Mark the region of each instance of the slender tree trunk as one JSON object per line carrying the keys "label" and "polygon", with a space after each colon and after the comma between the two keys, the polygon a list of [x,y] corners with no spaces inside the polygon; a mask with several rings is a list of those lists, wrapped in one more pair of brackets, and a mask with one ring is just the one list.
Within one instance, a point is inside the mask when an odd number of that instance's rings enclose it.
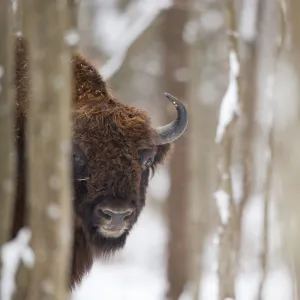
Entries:
{"label": "slender tree trunk", "polygon": [[[256,103],[255,83],[257,54],[257,38],[258,30],[257,26],[258,22],[258,17],[259,5],[252,7],[252,12],[253,18],[249,19],[249,6],[244,0],[242,8],[240,28],[241,33],[240,46],[241,65],[240,86],[240,95],[241,99],[240,103],[241,109],[241,115],[238,126],[237,139],[238,146],[237,153],[239,158],[238,162],[241,166],[241,190],[240,199],[237,199],[239,204],[238,212],[237,241],[237,261],[239,259],[241,244],[241,229],[244,210],[253,191],[254,185],[253,147],[254,143],[254,131]],[[249,27],[253,28],[254,32],[249,34],[250,33],[244,31],[244,27]],[[250,30],[246,28],[245,30]]]}
{"label": "slender tree trunk", "polygon": [[294,114],[286,121],[285,128],[279,132],[276,142],[276,161],[282,186],[282,192],[280,202],[280,209],[283,219],[282,235],[284,248],[287,260],[291,262],[294,273],[295,290],[297,294],[294,299],[299,299],[300,291],[300,261],[299,257],[300,245],[299,241],[300,229],[300,218],[299,214],[300,210],[299,199],[300,187],[299,189],[300,166],[300,158],[299,160],[300,146],[299,134],[300,128],[300,49],[300,21],[299,17],[300,11],[300,3],[296,0],[289,1],[290,6],[288,20],[291,20],[290,26],[291,30],[291,42],[292,46],[288,55],[288,59],[294,72],[296,88],[294,98],[280,99],[286,103],[287,107],[292,107]]}
{"label": "slender tree trunk", "polygon": [[[169,286],[168,299],[177,300],[183,292],[188,282],[189,267],[188,256],[188,213],[188,173],[187,132],[183,137],[175,143],[175,149],[171,161],[171,190],[168,201],[168,219],[170,232],[168,250],[169,255],[168,260],[168,274]],[[188,71],[187,46],[183,40],[183,30],[188,18],[188,1],[181,0],[177,0],[172,7],[165,12],[165,17],[163,26],[164,52],[165,63],[164,68],[165,76],[164,89],[173,94],[187,104],[188,89],[186,76]]]}
{"label": "slender tree trunk", "polygon": [[[224,116],[223,108],[226,102],[231,106],[232,113],[231,118],[225,127],[223,135],[219,138],[217,134],[217,142],[219,142],[219,152],[220,150],[218,165],[218,189],[215,195],[220,214],[220,227],[219,231],[220,235],[219,254],[218,260],[219,264],[218,274],[219,272],[219,300],[223,300],[227,298],[235,299],[235,284],[237,260],[237,239],[239,216],[239,212],[238,207],[235,202],[233,186],[232,168],[234,165],[234,153],[235,131],[237,130],[238,120],[237,108],[241,106],[240,87],[240,63],[238,41],[237,36],[231,33],[237,32],[235,2],[231,0],[227,0],[225,9],[228,31],[232,34],[229,34],[229,87],[235,86],[233,93],[224,97],[220,112],[220,125]],[[227,102],[229,97],[236,97],[236,103],[231,105]]]}
{"label": "slender tree trunk", "polygon": [[[262,250],[260,256],[261,265],[262,269],[261,280],[258,293],[258,299],[262,299],[266,277],[268,270],[268,257],[269,229],[268,225],[269,219],[270,192],[273,169],[273,141],[272,137],[273,133],[274,105],[274,87],[276,83],[278,52],[278,39],[280,36],[280,15],[279,4],[271,0],[259,2],[258,15],[258,30],[256,46],[256,56],[255,67],[256,71],[255,78],[255,96],[257,109],[256,111],[255,142],[256,158],[255,165],[262,166],[254,175],[256,183],[256,189],[263,191],[262,195],[264,219],[262,229]],[[265,156],[260,154],[265,152]]]}
{"label": "slender tree trunk", "polygon": [[[270,1],[264,1],[253,12],[255,16],[260,13],[258,18],[253,20],[253,28],[257,35],[252,36],[250,40],[243,36],[243,30],[241,37],[247,40],[239,41],[234,34],[229,35],[230,51],[236,53],[239,58],[241,73],[236,79],[238,89],[237,93],[239,110],[239,117],[235,115],[228,126],[221,143],[220,172],[220,187],[226,192],[228,199],[229,214],[227,222],[223,223],[221,233],[219,263],[219,299],[223,300],[227,297],[235,298],[235,280],[239,257],[240,240],[242,221],[244,209],[255,186],[254,180],[258,180],[253,168],[254,159],[253,150],[254,133],[256,128],[256,137],[259,142],[260,153],[266,153],[269,148],[269,140],[272,111],[270,110],[272,98],[273,83],[277,56],[276,37],[278,31],[277,20],[277,3]],[[227,5],[228,26],[229,32],[233,33],[237,31],[236,22],[237,17],[234,1],[228,0]],[[267,157],[261,157],[260,179],[265,183],[265,187],[260,185],[260,188],[269,189],[270,182]],[[233,195],[233,184],[237,184],[232,180],[232,168],[237,165],[241,171],[239,175],[241,194]],[[258,116],[259,127],[255,128],[254,124],[256,107],[259,102],[260,108]],[[261,260],[264,270],[264,277],[266,274],[267,255],[264,250]],[[265,200],[264,198],[266,215],[268,214],[269,193],[267,190]],[[267,234],[262,242],[267,252]],[[258,32],[256,29],[257,19],[260,26]],[[249,17],[247,16],[247,26],[249,26]],[[269,21],[271,16],[274,22]],[[222,177],[226,173],[226,178]]]}
{"label": "slender tree trunk", "polygon": [[67,299],[68,291],[72,236],[71,230],[72,224],[72,212],[70,151],[71,147],[71,79],[70,50],[66,34],[70,26],[70,8],[67,0],[31,0],[26,3],[26,7],[24,11],[26,24],[25,29],[29,44],[29,64],[31,84],[27,130],[27,145],[28,161],[26,175],[28,180],[29,218],[29,223],[32,233],[32,247],[35,257],[35,264],[33,269],[30,273],[27,296],[28,300],[52,299],[63,300]]}
{"label": "slender tree trunk", "polygon": [[[190,73],[189,80],[189,129],[188,152],[188,180],[189,194],[187,203],[189,206],[189,242],[190,246],[189,263],[189,296],[194,300],[200,299],[201,295],[201,281],[203,270],[203,255],[207,234],[212,225],[216,220],[212,221],[213,194],[216,182],[216,152],[217,148],[214,141],[217,122],[217,117],[219,105],[218,101],[207,103],[205,98],[201,98],[199,91],[202,87],[202,82],[208,79],[202,77],[205,68],[206,50],[210,46],[212,37],[209,31],[203,33],[198,35],[196,39],[189,45],[189,69]],[[189,20],[190,24],[199,23],[199,18],[210,11],[202,12],[199,6],[199,0],[192,0],[189,9],[190,16]],[[200,1],[203,6],[205,1]]]}
{"label": "slender tree trunk", "polygon": [[186,204],[189,208],[189,237],[188,241],[190,245],[189,258],[189,274],[191,294],[194,300],[198,300],[200,296],[200,280],[202,272],[202,257],[204,242],[209,221],[208,216],[209,208],[208,201],[211,200],[210,187],[210,174],[211,166],[210,161],[207,157],[207,153],[211,153],[211,145],[209,137],[209,129],[212,128],[212,117],[207,108],[203,106],[197,96],[199,81],[196,56],[200,55],[198,51],[193,51],[191,54],[191,59],[194,63],[194,71],[191,67],[192,85],[189,98],[195,100],[190,102],[189,108],[190,110],[189,119],[188,164],[189,170],[188,175],[189,181],[187,182],[189,189],[188,197]]}
{"label": "slender tree trunk", "polygon": [[[0,0],[0,45],[1,43],[0,52],[0,142],[0,213],[0,252],[3,244],[8,240],[12,222],[15,191],[15,168],[16,164],[14,136],[15,106],[14,79],[14,49],[12,20],[11,1],[9,0]],[[2,262],[0,259],[0,267]]]}

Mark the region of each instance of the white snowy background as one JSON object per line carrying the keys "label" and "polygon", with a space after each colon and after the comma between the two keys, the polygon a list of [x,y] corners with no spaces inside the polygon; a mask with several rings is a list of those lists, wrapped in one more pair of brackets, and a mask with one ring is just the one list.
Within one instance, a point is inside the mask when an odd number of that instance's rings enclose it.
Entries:
{"label": "white snowy background", "polygon": [[[90,274],[84,279],[82,284],[74,293],[73,300],[99,300],[103,299],[108,300],[163,300],[168,286],[166,275],[166,246],[168,239],[168,230],[162,216],[150,206],[149,201],[138,223],[131,234],[124,249],[108,261],[100,261],[95,264]],[[262,200],[258,197],[251,201],[244,218],[244,234],[245,244],[252,248],[250,252],[254,253],[253,257],[248,256],[237,281],[237,300],[252,300],[257,299],[257,293],[260,277],[260,271],[256,256],[259,252],[262,220]],[[217,300],[217,276],[216,269],[217,259],[216,255],[218,245],[215,241],[215,236],[211,236],[207,242],[203,263],[205,267],[205,274],[202,280],[202,297],[198,300]],[[264,299],[273,300],[287,300],[292,299],[292,287],[288,270],[282,265],[277,265],[268,273]],[[159,193],[165,189],[166,178],[158,178],[163,175],[159,175],[152,182],[150,192]],[[277,241],[275,235],[271,248],[276,246]],[[182,300],[191,300],[190,298],[182,296]],[[276,233],[276,227],[271,231]]]}

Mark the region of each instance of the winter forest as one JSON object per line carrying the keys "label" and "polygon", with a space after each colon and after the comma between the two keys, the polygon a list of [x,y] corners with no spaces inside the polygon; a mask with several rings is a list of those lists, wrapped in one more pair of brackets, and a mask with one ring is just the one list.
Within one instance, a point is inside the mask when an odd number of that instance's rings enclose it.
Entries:
{"label": "winter forest", "polygon": [[[0,0],[0,300],[252,300],[300,300],[300,203],[298,198],[300,187],[300,0],[5,0]],[[133,184],[138,186],[146,171],[150,173],[145,205],[128,235],[125,245],[113,253],[94,255],[90,231],[84,229],[83,239],[88,241],[79,252],[92,254],[76,254],[73,249],[80,246],[76,230],[85,224],[84,218],[80,219],[80,207],[89,207],[89,200],[80,206],[76,206],[78,188],[89,184],[91,175],[73,178],[86,157],[88,169],[101,169],[102,165],[86,152],[75,152],[72,142],[80,140],[72,130],[86,118],[93,128],[83,133],[84,138],[95,138],[102,117],[93,123],[93,113],[89,115],[80,101],[93,96],[87,91],[75,104],[73,98],[89,85],[92,71],[86,67],[84,85],[73,89],[74,79],[70,62],[74,52],[81,54],[103,78],[114,97],[121,103],[145,111],[151,120],[151,128],[183,122],[177,102],[165,100],[165,92],[179,99],[188,112],[188,125],[172,140],[173,146],[163,164],[155,166],[155,172],[139,165]],[[115,186],[129,177],[129,169],[121,176],[116,166],[129,152],[124,148],[119,156],[106,160],[110,171],[108,178]],[[20,63],[16,49],[20,37],[28,42],[28,58]],[[70,274],[81,265],[85,271],[83,277],[70,287]],[[97,155],[112,155],[101,139],[96,144]],[[146,156],[146,162],[154,163],[160,149],[165,149],[162,143],[155,143],[155,154]],[[141,131],[132,147],[136,151],[139,141],[147,137]],[[135,131],[132,124],[125,136],[127,144]],[[105,131],[109,135],[116,125],[107,121]],[[74,110],[82,112],[82,117],[73,122]],[[114,218],[101,208],[102,218]],[[96,86],[94,94],[104,98]],[[114,237],[107,237],[106,242],[113,244]],[[87,224],[93,220],[94,214],[87,217]],[[118,118],[112,110],[112,122]],[[122,122],[118,132],[126,127]],[[78,69],[86,63],[81,60]]]}

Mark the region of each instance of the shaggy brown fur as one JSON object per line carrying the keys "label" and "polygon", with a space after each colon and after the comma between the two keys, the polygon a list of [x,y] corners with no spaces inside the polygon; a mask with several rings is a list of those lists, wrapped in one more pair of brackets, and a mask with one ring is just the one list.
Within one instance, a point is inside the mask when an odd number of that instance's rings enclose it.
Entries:
{"label": "shaggy brown fur", "polygon": [[[170,149],[170,144],[156,146],[154,142],[155,132],[151,125],[147,113],[134,107],[122,104],[111,95],[105,83],[94,67],[80,55],[74,54],[72,60],[74,83],[74,124],[73,141],[78,145],[86,159],[89,177],[86,181],[78,180],[77,168],[74,168],[74,234],[73,257],[71,276],[71,287],[80,282],[84,274],[90,270],[94,258],[101,255],[107,255],[124,246],[128,234],[138,218],[144,206],[149,175],[149,167],[153,169],[163,162]],[[26,46],[22,38],[17,39],[16,63],[17,113],[17,123],[16,134],[18,145],[18,176],[17,197],[12,236],[15,236],[18,231],[26,222],[25,196],[26,180],[24,172],[26,162],[24,125],[28,117],[27,110],[27,97],[29,85]],[[105,223],[104,216],[99,215],[98,205],[112,209],[132,209],[133,213],[126,219],[126,229],[121,236],[112,238],[104,235],[97,229]],[[149,166],[143,163],[150,159]]]}

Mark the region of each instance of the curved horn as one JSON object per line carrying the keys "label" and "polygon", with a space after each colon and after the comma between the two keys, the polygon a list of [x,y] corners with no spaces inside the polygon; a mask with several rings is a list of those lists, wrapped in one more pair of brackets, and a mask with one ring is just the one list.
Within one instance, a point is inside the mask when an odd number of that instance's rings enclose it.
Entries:
{"label": "curved horn", "polygon": [[159,127],[155,129],[157,136],[156,144],[159,145],[170,143],[174,141],[180,137],[184,132],[185,131],[188,124],[188,114],[186,109],[184,105],[175,97],[168,93],[164,93],[168,100],[172,102],[172,103],[175,107],[177,112],[177,119],[168,124],[164,126]]}

